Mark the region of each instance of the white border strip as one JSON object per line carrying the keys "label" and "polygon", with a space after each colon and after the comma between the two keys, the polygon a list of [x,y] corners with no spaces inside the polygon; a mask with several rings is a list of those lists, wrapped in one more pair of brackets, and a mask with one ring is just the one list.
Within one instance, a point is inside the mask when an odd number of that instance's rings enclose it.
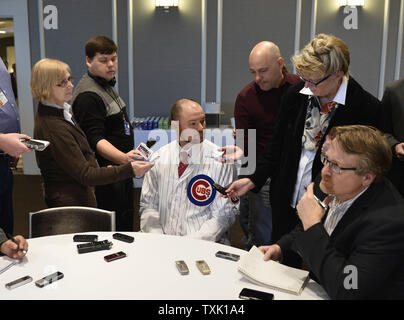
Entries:
{"label": "white border strip", "polygon": [[43,20],[44,22],[43,12],[44,8],[43,7],[43,0],[38,0],[38,12],[39,32],[39,37],[40,55],[40,59],[42,59],[46,57],[45,34],[44,36],[44,25]]}
{"label": "white border strip", "polygon": [[204,109],[205,109],[206,101],[206,67],[207,59],[206,55],[207,39],[207,2],[206,0],[202,0],[202,4],[201,21],[202,25],[201,44],[201,104]]}
{"label": "white border strip", "polygon": [[133,0],[127,0],[128,10],[128,85],[129,105],[128,109],[130,122],[134,115],[134,67],[133,44]]}
{"label": "white border strip", "polygon": [[312,6],[311,23],[311,31],[310,29],[311,39],[313,39],[314,38],[316,34],[317,16],[317,0],[312,0]]}
{"label": "white border strip", "polygon": [[[299,52],[300,48],[301,28],[301,22],[302,4],[302,0],[296,0],[296,15],[295,34],[294,53],[295,54],[297,54]],[[296,69],[294,65],[293,68],[293,72],[296,73]]]}
{"label": "white border strip", "polygon": [[382,43],[381,54],[380,68],[379,79],[378,98],[381,99],[383,95],[384,91],[385,76],[386,62],[387,50],[388,32],[389,14],[390,4],[390,0],[385,0],[384,16],[383,31]]}
{"label": "white border strip", "polygon": [[399,23],[399,27],[397,41],[396,61],[395,66],[395,74],[394,79],[396,80],[400,79],[401,63],[402,54],[403,38],[403,34],[404,14],[404,0],[401,0],[400,14]]}
{"label": "white border strip", "polygon": [[222,73],[222,36],[223,14],[223,0],[218,0],[217,15],[217,52],[216,75],[216,103],[218,103],[221,110],[221,95]]}
{"label": "white border strip", "polygon": [[117,45],[118,43],[118,38],[117,19],[117,1],[115,0],[111,0],[112,12],[112,34],[113,40]]}
{"label": "white border strip", "polygon": [[[118,38],[117,19],[117,1],[115,0],[111,0],[112,12],[112,39],[118,47]],[[118,93],[119,91],[119,82],[118,69],[115,76],[116,78],[116,83],[115,87]]]}

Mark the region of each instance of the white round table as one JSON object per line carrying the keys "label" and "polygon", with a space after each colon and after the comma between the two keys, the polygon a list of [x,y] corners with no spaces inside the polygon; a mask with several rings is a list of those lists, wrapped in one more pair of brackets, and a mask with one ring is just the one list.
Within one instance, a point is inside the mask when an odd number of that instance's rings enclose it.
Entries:
{"label": "white round table", "polygon": [[[182,300],[236,300],[243,287],[274,293],[274,299],[309,300],[329,299],[321,286],[311,280],[299,296],[293,295],[256,285],[245,278],[237,270],[237,262],[215,257],[215,253],[220,250],[241,255],[246,254],[244,250],[212,242],[183,237],[154,234],[126,232],[124,233],[135,237],[134,243],[126,243],[112,238],[113,232],[90,232],[98,235],[98,240],[110,240],[114,246],[109,250],[78,254],[77,249],[77,242],[73,242],[73,234],[44,237],[28,239],[29,249],[25,259],[0,275],[0,299],[87,299],[96,300],[101,299]],[[64,278],[43,288],[36,287],[35,281],[57,271],[64,273]],[[33,278],[33,282],[12,290],[5,289],[5,284],[27,275]],[[105,262],[103,257],[119,251],[125,252],[128,257],[110,262]],[[175,260],[185,260],[190,271],[188,275],[181,275],[175,265]],[[203,275],[196,266],[196,260],[205,260],[211,269],[211,274]],[[7,257],[0,257],[2,264],[11,259]]]}

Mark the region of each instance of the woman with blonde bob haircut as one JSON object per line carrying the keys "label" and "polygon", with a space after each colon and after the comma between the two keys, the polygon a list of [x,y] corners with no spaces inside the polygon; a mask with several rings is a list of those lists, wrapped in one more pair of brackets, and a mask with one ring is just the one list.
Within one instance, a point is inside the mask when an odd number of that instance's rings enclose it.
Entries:
{"label": "woman with blonde bob haircut", "polygon": [[66,63],[52,59],[42,59],[33,66],[31,77],[31,89],[33,97],[39,100],[38,109],[35,119],[34,138],[49,141],[50,145],[43,151],[36,151],[36,159],[44,181],[45,201],[48,207],[69,206],[84,206],[97,207],[93,186],[111,183],[137,175],[141,176],[154,165],[143,161],[137,161],[123,165],[99,168],[95,156],[88,143],[85,134],[76,124],[69,111],[70,106],[67,102],[72,98],[73,85],[70,68]]}
{"label": "woman with blonde bob haircut", "polygon": [[350,53],[348,47],[341,39],[331,35],[319,34],[296,55],[291,58],[298,74],[317,75],[321,75],[324,77],[330,74],[336,74],[340,72],[349,77]]}
{"label": "woman with blonde bob haircut", "polygon": [[[380,128],[381,109],[379,100],[363,89],[353,78],[350,74],[350,55],[348,47],[342,40],[332,35],[324,34],[318,34],[297,54],[292,57],[292,61],[302,82],[290,87],[284,96],[273,137],[266,148],[265,153],[258,161],[256,171],[252,176],[234,182],[227,190],[230,196],[239,196],[250,190],[258,191],[269,177],[271,178],[270,199],[273,211],[273,242],[277,241],[283,235],[289,232],[298,223],[295,207],[305,192],[305,187],[309,185],[322,170],[321,151],[326,136],[332,127],[344,125],[367,125]],[[297,260],[290,265],[298,266]]]}
{"label": "woman with blonde bob haircut", "polygon": [[[66,73],[71,74],[70,68],[67,64],[63,62],[58,60],[48,59],[41,59],[36,65],[35,70],[31,77],[31,86],[32,94],[34,98],[40,101],[45,101],[50,99],[52,94],[52,89],[55,83],[58,83],[62,79],[63,79]],[[72,77],[70,80],[73,81]],[[71,82],[72,88],[73,86]]]}

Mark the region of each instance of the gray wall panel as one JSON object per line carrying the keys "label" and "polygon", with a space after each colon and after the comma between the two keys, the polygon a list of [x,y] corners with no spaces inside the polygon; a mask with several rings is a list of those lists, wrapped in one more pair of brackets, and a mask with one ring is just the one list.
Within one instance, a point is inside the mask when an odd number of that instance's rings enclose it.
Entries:
{"label": "gray wall panel", "polygon": [[289,58],[294,53],[294,39],[296,8],[296,1],[255,0],[253,6],[250,1],[238,0],[224,0],[223,9],[223,51],[222,74],[222,109],[225,113],[223,118],[223,122],[229,124],[230,120],[234,113],[234,102],[239,91],[252,80],[248,67],[248,57],[251,50],[256,43],[265,40],[269,40],[277,43],[286,62],[291,71],[291,66]]}
{"label": "gray wall panel", "polygon": [[129,100],[128,75],[128,29],[127,25],[128,19],[128,13],[127,1],[117,1],[117,11],[118,33],[118,69],[119,93],[122,98],[128,106]]}
{"label": "gray wall panel", "polygon": [[[399,73],[400,78],[404,78],[404,41],[404,31],[403,34],[401,38],[402,43],[401,48],[401,54],[400,71],[400,75]],[[401,20],[398,20],[402,22],[401,24],[404,25],[404,3],[402,5],[401,2],[404,2],[404,1],[404,0],[401,0],[400,5],[401,3],[400,14]],[[395,0],[397,1],[399,0]]]}
{"label": "gray wall panel", "polygon": [[188,0],[180,4],[180,9],[167,13],[157,10],[149,10],[142,2],[134,1],[134,65],[135,79],[134,83],[135,103],[135,116],[168,115],[173,102],[182,97],[190,97],[200,101],[201,89],[201,0]]}
{"label": "gray wall panel", "polygon": [[396,65],[396,54],[397,44],[398,28],[400,9],[400,0],[390,0],[390,9],[389,16],[388,35],[387,55],[386,64],[386,68],[385,85],[389,83],[394,80],[395,69]]}
{"label": "gray wall panel", "polygon": [[[33,1],[28,1],[28,7],[29,29],[30,44],[31,62],[31,69],[36,62],[40,60],[40,45],[39,33],[38,10],[38,0]],[[36,102],[33,98],[33,111],[35,115],[38,106]]]}
{"label": "gray wall panel", "polygon": [[329,3],[322,1],[318,1],[317,33],[330,33],[344,40],[349,48],[351,56],[351,62],[350,66],[352,75],[363,87],[377,97],[378,89],[383,28],[384,6],[384,1],[378,0],[367,0],[365,8],[358,8],[358,18],[359,24],[357,30],[346,30],[343,25],[343,21],[346,16],[343,12],[343,9]]}
{"label": "gray wall panel", "polygon": [[[133,0],[134,36],[134,69],[128,70],[128,0],[117,0],[119,61],[119,90],[125,101],[129,104],[129,93],[134,92],[135,116],[145,116],[157,114],[168,115],[171,104],[179,97],[188,96],[200,101],[201,95],[201,28],[202,0],[181,0],[179,9],[168,14],[155,10],[152,0]],[[294,52],[296,0],[279,1],[275,0],[223,0],[223,39],[221,92],[223,122],[227,124],[233,115],[234,102],[237,94],[252,79],[248,69],[248,55],[254,45],[261,40],[272,40],[278,44],[290,70],[294,70],[289,60]],[[399,28],[401,0],[390,0],[385,78],[379,79],[382,47],[385,0],[366,0],[365,7],[359,9],[359,30],[345,30],[343,26],[343,9],[337,7],[336,0],[317,0],[316,32],[331,33],[342,38],[349,46],[351,54],[351,68],[354,77],[371,93],[378,95],[379,81],[385,85],[393,80],[396,66],[397,37]],[[45,30],[46,56],[63,60],[70,64],[74,77],[79,78],[86,70],[84,55],[84,44],[91,36],[102,34],[112,37],[112,9],[111,0],[44,0],[44,6],[51,4],[58,8],[59,30]],[[207,0],[207,27],[206,102],[216,100],[217,0]],[[40,58],[38,8],[38,0],[28,0],[32,66]],[[301,12],[300,49],[311,40],[312,6],[315,0],[303,0]],[[404,44],[401,53],[400,77],[404,76]],[[134,71],[134,88],[128,88],[129,71]]]}
{"label": "gray wall panel", "polygon": [[28,1],[29,26],[30,40],[31,63],[32,67],[40,58],[39,33],[38,10],[38,0],[33,0],[35,1]]}
{"label": "gray wall panel", "polygon": [[399,74],[400,79],[403,78],[404,78],[404,40],[403,43],[401,51],[401,57],[400,72],[400,76]]}
{"label": "gray wall panel", "polygon": [[58,30],[45,30],[46,57],[62,60],[70,65],[74,77],[78,80],[87,69],[85,62],[85,53],[84,46],[87,40],[92,37],[98,35],[104,35],[112,38],[112,9],[110,0],[68,0],[44,0],[44,7],[49,4],[57,6],[58,12]]}
{"label": "gray wall panel", "polygon": [[312,0],[303,0],[302,3],[302,7],[301,28],[301,34],[300,45],[300,49],[304,47],[311,39],[311,32],[312,10]]}
{"label": "gray wall panel", "polygon": [[216,101],[216,75],[217,39],[217,0],[208,0],[207,3],[207,63],[206,70],[206,102],[212,102]]}

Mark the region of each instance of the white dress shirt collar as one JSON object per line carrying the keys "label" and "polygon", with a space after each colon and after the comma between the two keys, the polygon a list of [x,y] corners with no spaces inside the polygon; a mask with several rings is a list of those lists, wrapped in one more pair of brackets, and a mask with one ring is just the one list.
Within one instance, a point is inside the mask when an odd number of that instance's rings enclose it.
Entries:
{"label": "white dress shirt collar", "polygon": [[354,202],[357,199],[369,188],[367,187],[363,190],[353,198],[345,201],[339,204],[335,197],[334,198],[330,203],[329,206],[329,210],[326,219],[324,223],[324,227],[329,235],[331,235],[334,230],[339,222]]}
{"label": "white dress shirt collar", "polygon": [[42,104],[59,109],[62,109],[63,111],[64,118],[67,122],[68,121],[74,125],[75,125],[72,119],[72,116],[70,112],[70,108],[71,106],[67,103],[65,102],[63,106],[64,107],[62,107],[58,105],[47,101],[43,101]]}
{"label": "white dress shirt collar", "polygon": [[[346,97],[348,82],[349,78],[345,75],[342,80],[342,82],[337,92],[332,101],[333,101],[344,106],[346,101]],[[309,87],[303,87],[300,91],[299,93],[306,95],[312,96],[314,95],[310,89]]]}

